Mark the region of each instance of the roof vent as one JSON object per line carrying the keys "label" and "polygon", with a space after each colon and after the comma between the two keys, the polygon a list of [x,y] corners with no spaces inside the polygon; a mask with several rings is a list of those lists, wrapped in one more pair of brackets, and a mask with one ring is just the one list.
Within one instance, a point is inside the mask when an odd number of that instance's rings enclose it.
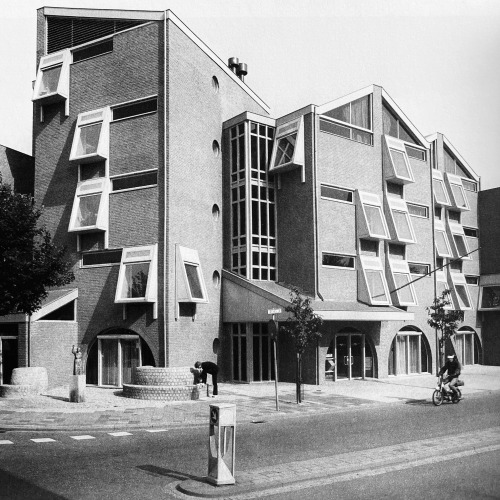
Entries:
{"label": "roof vent", "polygon": [[235,57],[231,57],[230,59],[229,57],[228,64],[229,67],[235,74],[239,65],[239,59]]}
{"label": "roof vent", "polygon": [[236,73],[239,78],[243,81],[244,81],[244,76],[246,76],[248,72],[247,69],[247,64],[243,63],[239,63],[238,66]]}

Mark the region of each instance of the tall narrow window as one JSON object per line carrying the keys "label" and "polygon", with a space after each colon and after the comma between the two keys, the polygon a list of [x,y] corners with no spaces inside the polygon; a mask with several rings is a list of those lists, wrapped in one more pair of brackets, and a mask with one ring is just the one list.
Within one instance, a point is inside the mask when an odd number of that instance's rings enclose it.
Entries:
{"label": "tall narrow window", "polygon": [[79,114],[78,118],[70,156],[70,161],[74,161],[80,163],[99,162],[109,158],[109,135],[110,107]]}
{"label": "tall narrow window", "polygon": [[108,227],[109,180],[106,178],[98,178],[79,183],[76,192],[70,221],[69,232],[84,231],[106,231]]}
{"label": "tall narrow window", "polygon": [[452,257],[452,253],[451,250],[446,233],[444,225],[441,221],[435,220],[435,243],[437,254],[441,257]]}
{"label": "tall narrow window", "polygon": [[205,303],[209,301],[201,267],[200,259],[197,251],[178,245],[176,254],[177,264],[177,302],[192,302]]}

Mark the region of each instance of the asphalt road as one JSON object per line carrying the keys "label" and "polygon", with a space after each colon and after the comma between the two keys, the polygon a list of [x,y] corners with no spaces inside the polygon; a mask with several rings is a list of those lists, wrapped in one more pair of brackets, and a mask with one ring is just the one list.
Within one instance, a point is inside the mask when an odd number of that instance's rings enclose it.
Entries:
{"label": "asphalt road", "polygon": [[[208,428],[208,427],[172,430],[161,432],[132,431],[123,435],[112,435],[107,432],[6,432],[0,434],[0,443],[9,441],[14,444],[0,444],[0,499],[133,499],[149,499],[168,498],[169,483],[206,474]],[[426,402],[347,410],[330,414],[276,420],[257,424],[240,425],[237,430],[236,461],[237,470],[249,470],[264,466],[322,457],[326,465],[338,454],[500,426],[500,392],[492,396],[467,398],[458,405],[447,404],[437,408]],[[356,479],[275,496],[284,499],[339,497],[344,498],[500,498],[500,454],[496,452],[368,477],[362,475]],[[51,439],[55,441],[35,442],[31,439]]]}

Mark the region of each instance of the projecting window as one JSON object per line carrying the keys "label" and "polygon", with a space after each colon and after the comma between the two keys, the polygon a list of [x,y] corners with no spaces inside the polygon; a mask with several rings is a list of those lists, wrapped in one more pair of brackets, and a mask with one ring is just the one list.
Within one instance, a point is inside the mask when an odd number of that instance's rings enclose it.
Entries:
{"label": "projecting window", "polygon": [[189,302],[204,303],[208,302],[208,296],[203,276],[198,251],[184,247],[177,245],[177,302]]}
{"label": "projecting window", "polygon": [[113,50],[113,38],[110,38],[99,43],[84,47],[73,51],[73,63],[79,62],[88,59],[101,55],[112,52]]}
{"label": "projecting window", "polygon": [[391,284],[390,282],[391,295],[395,303],[400,306],[411,306],[417,304],[415,291],[413,285],[411,283],[412,279],[410,275],[410,270],[407,262],[405,261],[389,259],[389,265],[391,272]]}
{"label": "projecting window", "polygon": [[480,302],[482,310],[500,309],[500,285],[495,285],[491,286],[481,286],[481,297]]}
{"label": "projecting window", "polygon": [[81,263],[82,267],[106,266],[120,264],[122,255],[122,249],[99,251],[93,252],[83,253]]}
{"label": "projecting window", "polygon": [[156,252],[156,245],[149,246],[124,248],[122,252],[118,282],[115,297],[115,303],[157,302],[157,275]]}
{"label": "projecting window", "polygon": [[386,178],[391,180],[394,182],[407,183],[414,182],[414,179],[408,156],[404,142],[388,135],[384,135],[385,142],[384,155],[384,169]]}
{"label": "projecting window", "polygon": [[448,221],[448,223],[452,237],[452,241],[454,248],[455,253],[455,257],[463,259],[470,260],[472,257],[468,256],[469,250],[467,242],[464,231],[461,225]]}
{"label": "projecting window", "polygon": [[395,232],[397,240],[406,243],[415,243],[416,239],[409,213],[405,201],[400,199],[388,198],[387,200],[390,211],[390,215]]}
{"label": "projecting window", "polygon": [[102,109],[81,113],[78,118],[70,156],[70,161],[77,161],[78,163],[101,162],[109,157],[109,130],[110,112],[109,108],[102,108]]}
{"label": "projecting window", "polygon": [[472,309],[472,302],[471,298],[466,281],[464,274],[454,273],[450,274],[455,294],[455,298],[460,310],[467,310]]}
{"label": "projecting window", "polygon": [[278,171],[285,171],[297,167],[303,167],[304,163],[304,132],[303,119],[302,117],[289,123],[282,125],[277,128],[273,151],[270,164],[269,172]]}
{"label": "projecting window", "polygon": [[466,275],[465,277],[467,285],[478,286],[479,284],[479,276],[475,275]]}
{"label": "projecting window", "polygon": [[451,194],[451,198],[453,206],[460,210],[471,210],[462,184],[462,178],[458,176],[448,173],[446,173],[447,182],[449,186]]}
{"label": "projecting window", "polygon": [[352,256],[341,255],[328,253],[322,253],[322,266],[335,267],[355,269],[355,258]]}
{"label": "projecting window", "polygon": [[100,178],[79,183],[76,192],[70,221],[69,232],[99,230],[106,231],[108,227],[108,205],[109,183],[107,178]]}
{"label": "projecting window", "polygon": [[430,272],[430,265],[428,264],[412,263],[410,262],[408,263],[410,274],[421,275],[428,275]]}
{"label": "projecting window", "polygon": [[387,224],[382,210],[382,206],[378,196],[370,193],[366,193],[358,191],[360,206],[358,207],[361,211],[363,217],[359,217],[361,223],[358,227],[358,237],[362,238],[389,239],[389,234]]}
{"label": "projecting window", "polygon": [[443,292],[447,292],[446,295],[446,299],[451,303],[443,308],[449,310],[455,309],[453,298],[450,287],[447,281],[445,272],[441,270],[436,272],[436,297],[442,297]]}
{"label": "projecting window", "polygon": [[41,58],[34,88],[32,100],[39,101],[43,104],[66,100],[69,96],[69,68],[71,56],[69,50],[65,50],[54,54],[48,55]]}
{"label": "projecting window", "polygon": [[477,182],[462,178],[462,184],[465,190],[476,192],[478,191],[478,186]]}
{"label": "projecting window", "polygon": [[338,201],[349,203],[353,203],[353,191],[351,190],[340,188],[335,187],[322,184],[321,187],[321,197]]}
{"label": "projecting window", "polygon": [[155,171],[150,171],[127,175],[114,177],[111,179],[112,187],[112,191],[119,191],[143,188],[155,186],[157,185],[158,170],[153,170]]}
{"label": "projecting window", "polygon": [[407,202],[406,204],[408,209],[409,214],[414,217],[426,218],[427,220],[429,217],[429,208],[428,206],[411,203]]}
{"label": "projecting window", "polygon": [[478,229],[476,228],[467,227],[463,227],[464,232],[465,236],[474,238],[478,238]]}
{"label": "projecting window", "polygon": [[425,161],[426,161],[426,151],[422,149],[420,149],[407,145],[406,146],[406,151],[409,157],[411,157],[418,160]]}
{"label": "projecting window", "polygon": [[435,243],[436,249],[438,256],[443,257],[452,257],[451,249],[448,240],[444,226],[442,222],[435,220]]}
{"label": "projecting window", "polygon": [[361,282],[358,288],[360,296],[360,300],[375,305],[386,305],[390,304],[389,291],[382,265],[380,259],[362,255],[360,256],[361,268],[358,272],[361,273]]}
{"label": "projecting window", "polygon": [[433,178],[433,182],[434,198],[435,203],[440,205],[449,206],[450,202],[449,198],[444,182],[443,177],[441,172],[437,170],[433,170],[432,174]]}
{"label": "projecting window", "polygon": [[157,112],[158,100],[156,96],[155,97],[129,103],[113,107],[112,112],[112,120],[115,121],[122,119],[129,118],[146,114]]}

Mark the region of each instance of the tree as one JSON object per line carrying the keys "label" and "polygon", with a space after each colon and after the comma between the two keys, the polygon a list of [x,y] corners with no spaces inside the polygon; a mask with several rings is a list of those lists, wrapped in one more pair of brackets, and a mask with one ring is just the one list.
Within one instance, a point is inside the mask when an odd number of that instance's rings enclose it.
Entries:
{"label": "tree", "polygon": [[291,316],[287,318],[286,323],[281,328],[282,332],[288,335],[292,338],[295,351],[297,355],[296,374],[296,395],[297,403],[301,403],[301,396],[300,392],[301,384],[301,370],[302,356],[307,346],[313,341],[321,337],[319,330],[323,322],[321,318],[315,314],[310,304],[311,300],[309,297],[303,298],[297,288],[293,288],[290,292],[291,304],[285,308],[286,312],[291,313]]}
{"label": "tree", "polygon": [[66,249],[55,245],[52,241],[51,236],[45,227],[39,225],[38,221],[43,212],[36,208],[31,197],[15,193],[9,185],[3,183],[0,176],[0,315],[15,313],[22,313],[30,315],[41,307],[41,303],[48,294],[48,287],[61,286],[69,283],[75,279],[70,264],[64,258]]}
{"label": "tree", "polygon": [[449,309],[445,309],[449,306],[452,305],[449,294],[450,290],[444,290],[440,297],[435,297],[432,305],[426,308],[429,315],[428,324],[440,332],[439,341],[439,358],[440,366],[443,366],[444,362],[444,350],[446,341],[452,339],[456,332],[459,323],[463,321],[464,317],[463,311]]}

